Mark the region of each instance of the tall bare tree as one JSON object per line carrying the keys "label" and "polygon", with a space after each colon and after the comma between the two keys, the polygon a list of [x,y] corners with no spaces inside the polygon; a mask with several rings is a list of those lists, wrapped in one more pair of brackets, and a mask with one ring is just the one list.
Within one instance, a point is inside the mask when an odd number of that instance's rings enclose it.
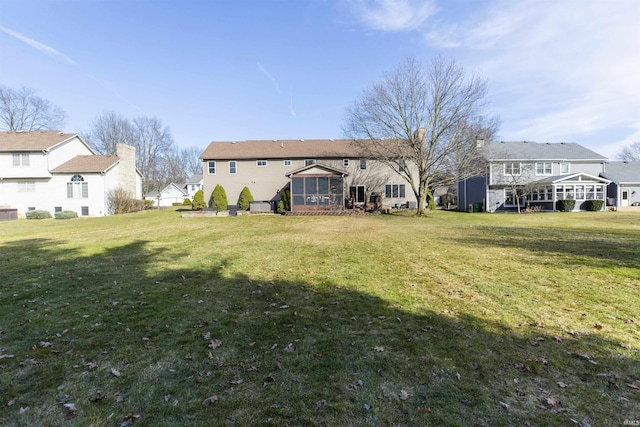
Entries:
{"label": "tall bare tree", "polygon": [[163,176],[165,169],[164,165],[173,148],[174,142],[170,129],[163,126],[160,120],[154,117],[140,117],[134,119],[132,122],[135,134],[135,139],[132,143],[136,148],[137,166],[142,175],[142,188],[144,195],[153,190],[159,190],[167,182]]}
{"label": "tall bare tree", "polygon": [[453,60],[437,57],[425,66],[413,58],[409,58],[366,91],[347,111],[342,131],[372,158],[382,161],[405,179],[412,189],[418,202],[416,215],[425,215],[426,200],[428,189],[452,179],[460,179],[476,174],[474,159],[478,158],[476,138],[492,139],[497,128],[498,120],[485,115],[487,88],[486,81],[476,76],[468,76],[460,65]]}
{"label": "tall bare tree", "polygon": [[618,158],[623,161],[640,161],[640,142],[635,142],[623,148],[618,155]]}
{"label": "tall bare tree", "polygon": [[93,147],[101,154],[116,154],[117,150],[117,144],[121,143],[130,145],[135,144],[136,136],[133,125],[129,120],[114,112],[104,112],[92,121],[91,128],[86,137]]}
{"label": "tall bare tree", "polygon": [[36,93],[33,89],[25,87],[16,90],[5,86],[0,86],[0,129],[7,131],[21,131],[54,130],[61,129],[65,122],[66,114],[63,110],[49,101],[36,95]]}

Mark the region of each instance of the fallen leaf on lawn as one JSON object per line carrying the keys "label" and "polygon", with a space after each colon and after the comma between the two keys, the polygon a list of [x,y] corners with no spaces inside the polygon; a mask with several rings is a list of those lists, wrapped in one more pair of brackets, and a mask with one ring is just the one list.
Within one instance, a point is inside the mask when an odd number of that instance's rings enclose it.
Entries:
{"label": "fallen leaf on lawn", "polygon": [[384,352],[384,347],[382,346],[374,346],[373,349],[374,351],[379,352]]}
{"label": "fallen leaf on lawn", "polygon": [[290,307],[287,305],[283,305],[278,308],[282,309],[287,309]]}
{"label": "fallen leaf on lawn", "polygon": [[640,390],[640,380],[636,380],[631,383],[627,384],[627,386],[632,388]]}
{"label": "fallen leaf on lawn", "polygon": [[19,414],[22,414],[26,412],[29,408],[30,407],[21,407],[19,411]]}
{"label": "fallen leaf on lawn", "polygon": [[365,410],[369,410],[371,409],[371,405],[367,403],[364,404],[364,408]]}
{"label": "fallen leaf on lawn", "polygon": [[112,375],[117,376],[115,377],[120,377],[121,375],[121,373],[117,370],[113,368],[111,370]]}
{"label": "fallen leaf on lawn", "polygon": [[282,362],[278,361],[277,364],[277,366],[279,370],[283,370],[284,368],[284,366]]}
{"label": "fallen leaf on lawn", "polygon": [[399,398],[404,401],[405,399],[406,401],[409,397],[409,395],[407,391],[403,390],[402,389],[399,393]]}
{"label": "fallen leaf on lawn", "polygon": [[235,385],[241,384],[243,381],[243,379],[232,379],[234,380],[230,380],[229,383]]}
{"label": "fallen leaf on lawn", "polygon": [[284,349],[284,351],[290,353],[295,351],[295,346],[291,343],[289,343]]}
{"label": "fallen leaf on lawn", "polygon": [[207,398],[202,401],[202,405],[208,405],[213,403],[219,400],[219,399],[217,395],[213,395]]}
{"label": "fallen leaf on lawn", "polygon": [[561,388],[565,388],[568,386],[565,383],[561,382],[557,382],[557,385]]}
{"label": "fallen leaf on lawn", "polygon": [[598,323],[595,323],[594,326],[595,329],[600,330],[603,328],[603,325]]}
{"label": "fallen leaf on lawn", "polygon": [[211,334],[212,333],[208,332],[204,334],[203,335],[203,339],[207,341],[211,340]]}
{"label": "fallen leaf on lawn", "polygon": [[209,345],[208,346],[209,348],[214,349],[218,348],[222,343],[219,339],[214,339],[216,340],[211,340]]}
{"label": "fallen leaf on lawn", "polygon": [[210,350],[207,355],[208,359],[213,359],[213,356]]}
{"label": "fallen leaf on lawn", "polygon": [[428,414],[432,412],[431,408],[426,406],[420,406],[419,408],[418,406],[418,411],[424,414]]}
{"label": "fallen leaf on lawn", "polygon": [[14,405],[15,404],[15,400],[11,399],[13,400],[9,400],[7,404],[8,407],[10,407]]}
{"label": "fallen leaf on lawn", "polygon": [[92,371],[98,368],[98,364],[93,362],[88,362],[86,366],[89,371]]}
{"label": "fallen leaf on lawn", "polygon": [[552,408],[557,408],[561,405],[559,400],[553,397],[550,397],[546,399],[546,404]]}
{"label": "fallen leaf on lawn", "polygon": [[120,425],[120,427],[129,427],[133,425],[134,421],[140,418],[140,415],[138,414],[129,413],[125,418],[125,419]]}
{"label": "fallen leaf on lawn", "polygon": [[75,404],[73,403],[66,403],[62,405],[68,410],[74,412],[77,410]]}
{"label": "fallen leaf on lawn", "polygon": [[248,372],[253,372],[258,371],[258,368],[254,366],[252,366],[248,368],[247,369]]}
{"label": "fallen leaf on lawn", "polygon": [[40,348],[45,348],[50,347],[53,345],[49,342],[40,341],[39,343],[38,341],[38,346],[42,347]]}
{"label": "fallen leaf on lawn", "polygon": [[502,407],[506,409],[509,409],[509,404],[501,401],[499,402]]}
{"label": "fallen leaf on lawn", "polygon": [[626,349],[631,349],[631,344],[629,343],[621,343],[620,346]]}
{"label": "fallen leaf on lawn", "polygon": [[273,344],[271,348],[271,350],[275,349],[277,346],[277,344]]}
{"label": "fallen leaf on lawn", "polygon": [[124,401],[124,397],[119,392],[115,394],[115,402],[118,403],[122,403]]}
{"label": "fallen leaf on lawn", "polygon": [[315,405],[315,409],[318,410],[327,405],[327,401],[325,400],[319,400],[321,401],[317,401]]}
{"label": "fallen leaf on lawn", "polygon": [[275,383],[276,381],[274,377],[270,375],[266,377],[263,383],[263,387],[265,387],[269,384],[271,383]]}

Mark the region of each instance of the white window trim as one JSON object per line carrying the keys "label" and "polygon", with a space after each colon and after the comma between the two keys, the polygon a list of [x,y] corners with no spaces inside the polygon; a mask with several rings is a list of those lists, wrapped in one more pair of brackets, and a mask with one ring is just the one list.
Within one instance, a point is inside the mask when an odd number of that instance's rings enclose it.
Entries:
{"label": "white window trim", "polygon": [[[505,162],[503,165],[503,169],[504,175],[509,176],[520,176],[522,171],[522,166],[521,162]],[[516,165],[517,163],[519,172],[515,173],[507,172],[507,165]],[[513,168],[514,167],[510,168],[513,169]]]}
{"label": "white window trim", "polygon": [[[553,171],[553,163],[551,162],[536,162],[535,165],[535,175],[538,176],[551,176]],[[538,172],[538,165],[542,165],[542,173]],[[547,174],[546,170],[546,165],[550,165],[549,171]]]}
{"label": "white window trim", "polygon": [[292,166],[292,160],[284,160],[283,162],[283,166],[288,167]]}
{"label": "white window trim", "polygon": [[[230,175],[236,175],[238,170],[238,162],[233,160],[230,160],[228,163],[228,171]],[[235,170],[233,173],[231,170],[232,162],[234,164],[234,168]]]}
{"label": "white window trim", "polygon": [[343,159],[343,167],[348,168],[350,164],[350,160],[347,158],[345,159]]}
{"label": "white window trim", "polygon": [[[256,162],[256,166],[259,167],[267,167],[268,165],[268,161],[266,160],[257,160]],[[265,164],[260,164],[263,163]]]}
{"label": "white window trim", "polygon": [[[209,175],[215,175],[216,173],[216,167],[217,169],[216,161],[208,161],[207,166],[207,170]],[[212,167],[211,166],[213,163],[213,172],[211,172]]]}
{"label": "white window trim", "polygon": [[18,181],[18,192],[35,192],[35,181]]}
{"label": "white window trim", "polygon": [[[562,175],[566,175],[571,173],[571,163],[567,162],[561,162],[560,165],[560,174]],[[563,165],[566,165],[567,167],[567,172],[563,172],[562,169]]]}
{"label": "white window trim", "polygon": [[359,169],[362,170],[366,170],[367,168],[367,159],[363,159],[365,158],[361,159],[360,160],[359,165]]}

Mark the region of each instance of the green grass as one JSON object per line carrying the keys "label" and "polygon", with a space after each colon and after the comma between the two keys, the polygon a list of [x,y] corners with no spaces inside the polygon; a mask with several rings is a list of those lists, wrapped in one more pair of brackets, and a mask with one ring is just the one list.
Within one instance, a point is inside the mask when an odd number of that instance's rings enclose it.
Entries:
{"label": "green grass", "polygon": [[306,217],[250,216],[182,220],[178,211],[164,210],[108,218],[0,222],[0,425],[94,426],[327,425],[571,425],[582,422],[596,426],[640,422],[640,377],[640,215],[620,212],[511,215],[434,212],[424,219],[398,215],[355,217]]}

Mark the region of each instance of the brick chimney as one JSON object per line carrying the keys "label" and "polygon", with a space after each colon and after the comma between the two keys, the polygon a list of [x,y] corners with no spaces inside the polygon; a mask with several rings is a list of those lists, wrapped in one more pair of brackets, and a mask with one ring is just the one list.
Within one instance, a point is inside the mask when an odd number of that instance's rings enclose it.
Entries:
{"label": "brick chimney", "polygon": [[135,147],[124,144],[117,144],[117,155],[119,159],[118,174],[119,186],[129,192],[133,198],[139,197],[136,190],[136,164],[135,159],[136,151]]}

